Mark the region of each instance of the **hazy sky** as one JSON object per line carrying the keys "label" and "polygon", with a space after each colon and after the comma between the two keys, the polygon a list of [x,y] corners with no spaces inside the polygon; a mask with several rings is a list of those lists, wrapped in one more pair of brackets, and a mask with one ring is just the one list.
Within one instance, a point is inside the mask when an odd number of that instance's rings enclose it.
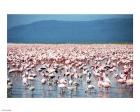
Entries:
{"label": "hazy sky", "polygon": [[56,20],[71,21],[85,21],[94,20],[101,19],[116,18],[121,18],[125,17],[128,18],[133,16],[128,14],[127,15],[121,14],[122,15],[110,14],[97,14],[99,15],[95,14],[33,14],[35,15],[31,14],[8,14],[7,19],[8,29],[18,25],[27,24],[38,21],[45,20]]}

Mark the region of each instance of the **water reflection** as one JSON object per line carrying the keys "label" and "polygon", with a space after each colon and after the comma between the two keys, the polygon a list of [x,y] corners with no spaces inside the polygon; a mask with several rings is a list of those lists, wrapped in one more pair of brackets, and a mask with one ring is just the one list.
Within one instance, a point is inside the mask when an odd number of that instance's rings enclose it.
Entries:
{"label": "water reflection", "polygon": [[[9,75],[9,78],[14,81],[12,81],[13,83],[13,87],[12,89],[8,89],[7,93],[7,97],[12,98],[132,98],[133,96],[133,87],[127,87],[123,85],[122,86],[118,85],[112,77],[110,77],[110,78],[112,82],[112,86],[110,90],[108,91],[101,91],[96,87],[97,88],[93,91],[91,91],[85,92],[84,85],[85,85],[85,81],[80,82],[80,86],[78,87],[77,91],[70,91],[66,89],[66,91],[65,91],[60,94],[60,88],[56,87],[58,86],[52,85],[48,86],[47,84],[42,85],[40,81],[39,82],[40,78],[41,77],[37,77],[34,81],[29,82],[35,87],[35,90],[33,91],[31,91],[24,86],[22,82],[20,74],[16,75]],[[94,79],[93,78],[95,86],[97,86],[97,81]]]}

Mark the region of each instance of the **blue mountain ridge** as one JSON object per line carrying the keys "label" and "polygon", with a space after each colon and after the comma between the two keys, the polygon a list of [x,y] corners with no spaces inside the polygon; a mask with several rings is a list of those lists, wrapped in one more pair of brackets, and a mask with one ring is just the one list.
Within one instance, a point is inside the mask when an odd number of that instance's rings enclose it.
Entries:
{"label": "blue mountain ridge", "polygon": [[11,28],[7,30],[7,32],[8,40],[7,38],[8,43],[122,43],[124,42],[133,43],[133,18],[113,18],[111,19],[96,20],[88,21],[66,21],[50,20],[46,20],[34,22],[30,24],[22,25]]}

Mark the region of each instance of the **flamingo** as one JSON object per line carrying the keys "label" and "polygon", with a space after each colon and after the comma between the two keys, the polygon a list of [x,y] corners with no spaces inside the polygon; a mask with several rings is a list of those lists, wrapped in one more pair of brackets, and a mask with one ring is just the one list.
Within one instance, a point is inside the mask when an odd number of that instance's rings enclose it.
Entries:
{"label": "flamingo", "polygon": [[99,90],[102,90],[103,84],[103,80],[100,76],[98,79],[98,85],[97,83]]}
{"label": "flamingo", "polygon": [[65,88],[67,87],[66,84],[62,83],[61,83],[59,84],[58,85],[59,89],[60,87],[60,93],[63,93]]}
{"label": "flamingo", "polygon": [[[83,91],[85,90],[90,91],[95,89],[96,88],[91,79],[93,78],[93,80],[97,81],[97,85],[99,89],[103,89],[107,90],[111,87],[114,80],[110,80],[110,76],[113,76],[118,84],[124,84],[127,86],[132,87],[133,85],[133,52],[132,45],[111,45],[113,44],[105,45],[69,45],[14,45],[12,44],[8,45],[7,61],[8,71],[8,75],[9,75],[15,72],[22,73],[22,75],[18,75],[22,78],[22,83],[29,88],[34,85],[30,85],[30,81],[34,82],[36,77],[39,78],[39,74],[43,78],[40,80],[42,85],[48,83],[49,87],[51,85],[57,84],[55,86],[61,89],[64,91],[67,89],[71,91],[75,90],[75,92],[77,88],[80,84],[80,88],[83,82],[86,82],[86,86],[84,86]],[[105,73],[109,73],[111,75],[107,76]],[[120,68],[122,73],[118,73]],[[58,76],[62,79],[57,78]]]}
{"label": "flamingo", "polygon": [[12,89],[13,88],[13,84],[11,80],[8,78],[7,81],[7,89]]}
{"label": "flamingo", "polygon": [[23,77],[22,80],[23,84],[28,85],[28,79],[25,77]]}
{"label": "flamingo", "polygon": [[41,81],[42,84],[45,84],[46,83],[46,79],[44,77]]}
{"label": "flamingo", "polygon": [[27,79],[31,81],[33,81],[35,78],[32,76],[28,76]]}
{"label": "flamingo", "polygon": [[129,86],[133,86],[133,79],[127,79],[126,81],[126,85]]}
{"label": "flamingo", "polygon": [[108,82],[104,82],[103,81],[102,86],[108,91],[109,88],[111,88],[111,84]]}
{"label": "flamingo", "polygon": [[35,87],[34,86],[30,86],[29,89],[30,91],[34,91],[35,89]]}
{"label": "flamingo", "polygon": [[72,85],[73,84],[73,80],[69,80],[69,84]]}
{"label": "flamingo", "polygon": [[87,77],[86,81],[89,85],[91,83],[91,79],[88,77]]}

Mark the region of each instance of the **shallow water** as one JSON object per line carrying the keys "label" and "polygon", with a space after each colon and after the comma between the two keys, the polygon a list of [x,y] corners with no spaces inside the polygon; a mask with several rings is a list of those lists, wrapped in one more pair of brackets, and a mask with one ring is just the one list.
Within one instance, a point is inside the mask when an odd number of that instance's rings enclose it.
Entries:
{"label": "shallow water", "polygon": [[77,90],[72,92],[68,90],[65,90],[65,92],[61,94],[60,95],[60,90],[56,85],[48,86],[48,84],[42,85],[40,79],[41,81],[42,76],[37,73],[38,75],[35,79],[34,81],[30,81],[31,85],[32,85],[36,88],[35,89],[34,91],[31,91],[24,86],[22,82],[21,74],[13,73],[15,74],[11,73],[13,74],[9,74],[8,77],[12,80],[13,86],[14,87],[10,90],[8,90],[7,97],[12,98],[132,98],[133,96],[133,87],[131,87],[129,88],[124,85],[121,86],[116,83],[116,81],[113,76],[114,75],[109,75],[109,77],[112,83],[112,87],[108,90],[110,91],[99,91],[98,87],[97,86],[97,81],[96,77],[92,76],[92,84],[94,84],[96,88],[93,91],[85,93],[85,89],[86,85],[85,79],[79,80],[80,85]]}

